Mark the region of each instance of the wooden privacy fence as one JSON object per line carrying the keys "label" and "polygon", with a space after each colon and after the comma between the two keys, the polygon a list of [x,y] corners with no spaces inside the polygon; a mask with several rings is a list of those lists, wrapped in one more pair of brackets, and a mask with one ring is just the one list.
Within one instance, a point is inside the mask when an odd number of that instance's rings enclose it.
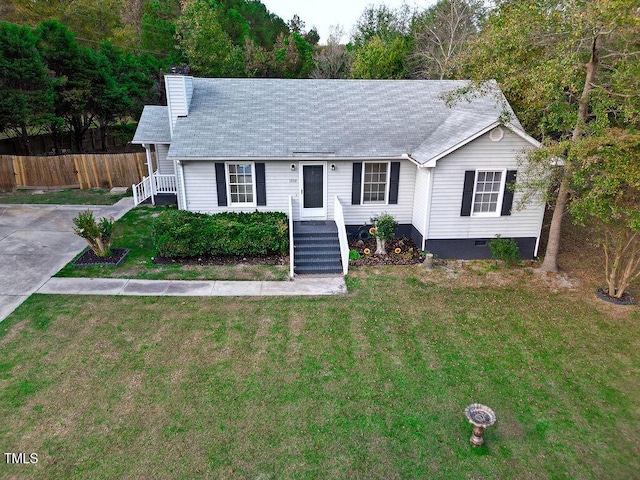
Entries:
{"label": "wooden privacy fence", "polygon": [[138,153],[112,154],[75,154],[56,156],[0,156],[0,189],[11,192],[17,188],[46,188],[50,187],[67,188],[100,188],[129,187],[140,182],[143,176],[148,175],[145,152]]}

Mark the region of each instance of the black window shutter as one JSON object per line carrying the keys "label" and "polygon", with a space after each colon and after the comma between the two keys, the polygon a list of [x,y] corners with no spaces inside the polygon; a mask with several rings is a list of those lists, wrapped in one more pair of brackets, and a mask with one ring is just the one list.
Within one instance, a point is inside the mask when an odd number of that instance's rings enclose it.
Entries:
{"label": "black window shutter", "polygon": [[513,189],[515,184],[517,171],[515,170],[509,170],[507,172],[505,184],[505,190],[503,195],[503,199],[501,212],[501,216],[506,216],[511,215],[512,205],[513,205],[514,193]]}
{"label": "black window shutter", "polygon": [[257,206],[266,206],[267,204],[266,192],[265,169],[265,163],[255,163],[256,183]]}
{"label": "black window shutter", "polygon": [[461,212],[460,216],[470,216],[471,214],[472,199],[473,195],[475,179],[475,170],[465,171],[465,176],[463,190]]}
{"label": "black window shutter", "polygon": [[216,180],[217,194],[218,206],[227,206],[227,193],[226,184],[225,163],[215,163]]}
{"label": "black window shutter", "polygon": [[400,162],[392,162],[391,164],[390,179],[389,204],[398,204],[399,177],[400,169]]}
{"label": "black window shutter", "polygon": [[353,165],[352,190],[352,204],[357,205],[361,203],[361,193],[362,171],[362,162],[354,162]]}

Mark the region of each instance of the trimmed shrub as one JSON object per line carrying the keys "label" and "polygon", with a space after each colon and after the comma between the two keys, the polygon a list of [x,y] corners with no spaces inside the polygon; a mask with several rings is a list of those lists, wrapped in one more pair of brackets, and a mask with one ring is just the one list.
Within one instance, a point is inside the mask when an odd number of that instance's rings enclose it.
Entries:
{"label": "trimmed shrub", "polygon": [[166,210],[154,220],[154,242],[160,256],[171,258],[180,257],[260,255],[273,254],[283,254],[288,251],[289,244],[287,215],[279,212],[226,212],[212,215],[202,214],[179,210]]}
{"label": "trimmed shrub", "polygon": [[516,242],[512,239],[502,238],[498,235],[488,243],[489,248],[494,259],[504,261],[506,265],[512,265],[516,263],[520,260],[520,255],[519,248]]}

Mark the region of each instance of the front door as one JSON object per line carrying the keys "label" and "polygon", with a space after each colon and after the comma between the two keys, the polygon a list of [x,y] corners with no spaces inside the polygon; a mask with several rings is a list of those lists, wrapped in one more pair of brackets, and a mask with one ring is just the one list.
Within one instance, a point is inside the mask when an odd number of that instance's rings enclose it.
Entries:
{"label": "front door", "polygon": [[301,219],[326,219],[326,164],[322,162],[306,162],[300,164],[301,188],[301,199],[300,203],[301,211],[300,215]]}

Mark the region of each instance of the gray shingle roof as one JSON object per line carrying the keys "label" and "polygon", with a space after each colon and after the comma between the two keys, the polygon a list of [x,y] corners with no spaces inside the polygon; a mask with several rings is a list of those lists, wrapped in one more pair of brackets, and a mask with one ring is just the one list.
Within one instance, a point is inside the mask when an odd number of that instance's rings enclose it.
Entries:
{"label": "gray shingle roof", "polygon": [[145,106],[138,124],[136,132],[132,141],[133,144],[152,143],[169,143],[171,140],[168,111],[167,106]]}
{"label": "gray shingle roof", "polygon": [[[178,118],[168,156],[179,159],[198,158],[258,157],[287,159],[305,152],[332,154],[338,157],[384,157],[411,154],[419,163],[424,163],[452,146],[460,143],[497,121],[502,112],[502,103],[490,94],[471,101],[462,100],[449,109],[440,96],[468,84],[464,81],[328,80],[241,79],[193,79],[194,89],[189,116]],[[520,128],[514,115],[512,124]]]}

